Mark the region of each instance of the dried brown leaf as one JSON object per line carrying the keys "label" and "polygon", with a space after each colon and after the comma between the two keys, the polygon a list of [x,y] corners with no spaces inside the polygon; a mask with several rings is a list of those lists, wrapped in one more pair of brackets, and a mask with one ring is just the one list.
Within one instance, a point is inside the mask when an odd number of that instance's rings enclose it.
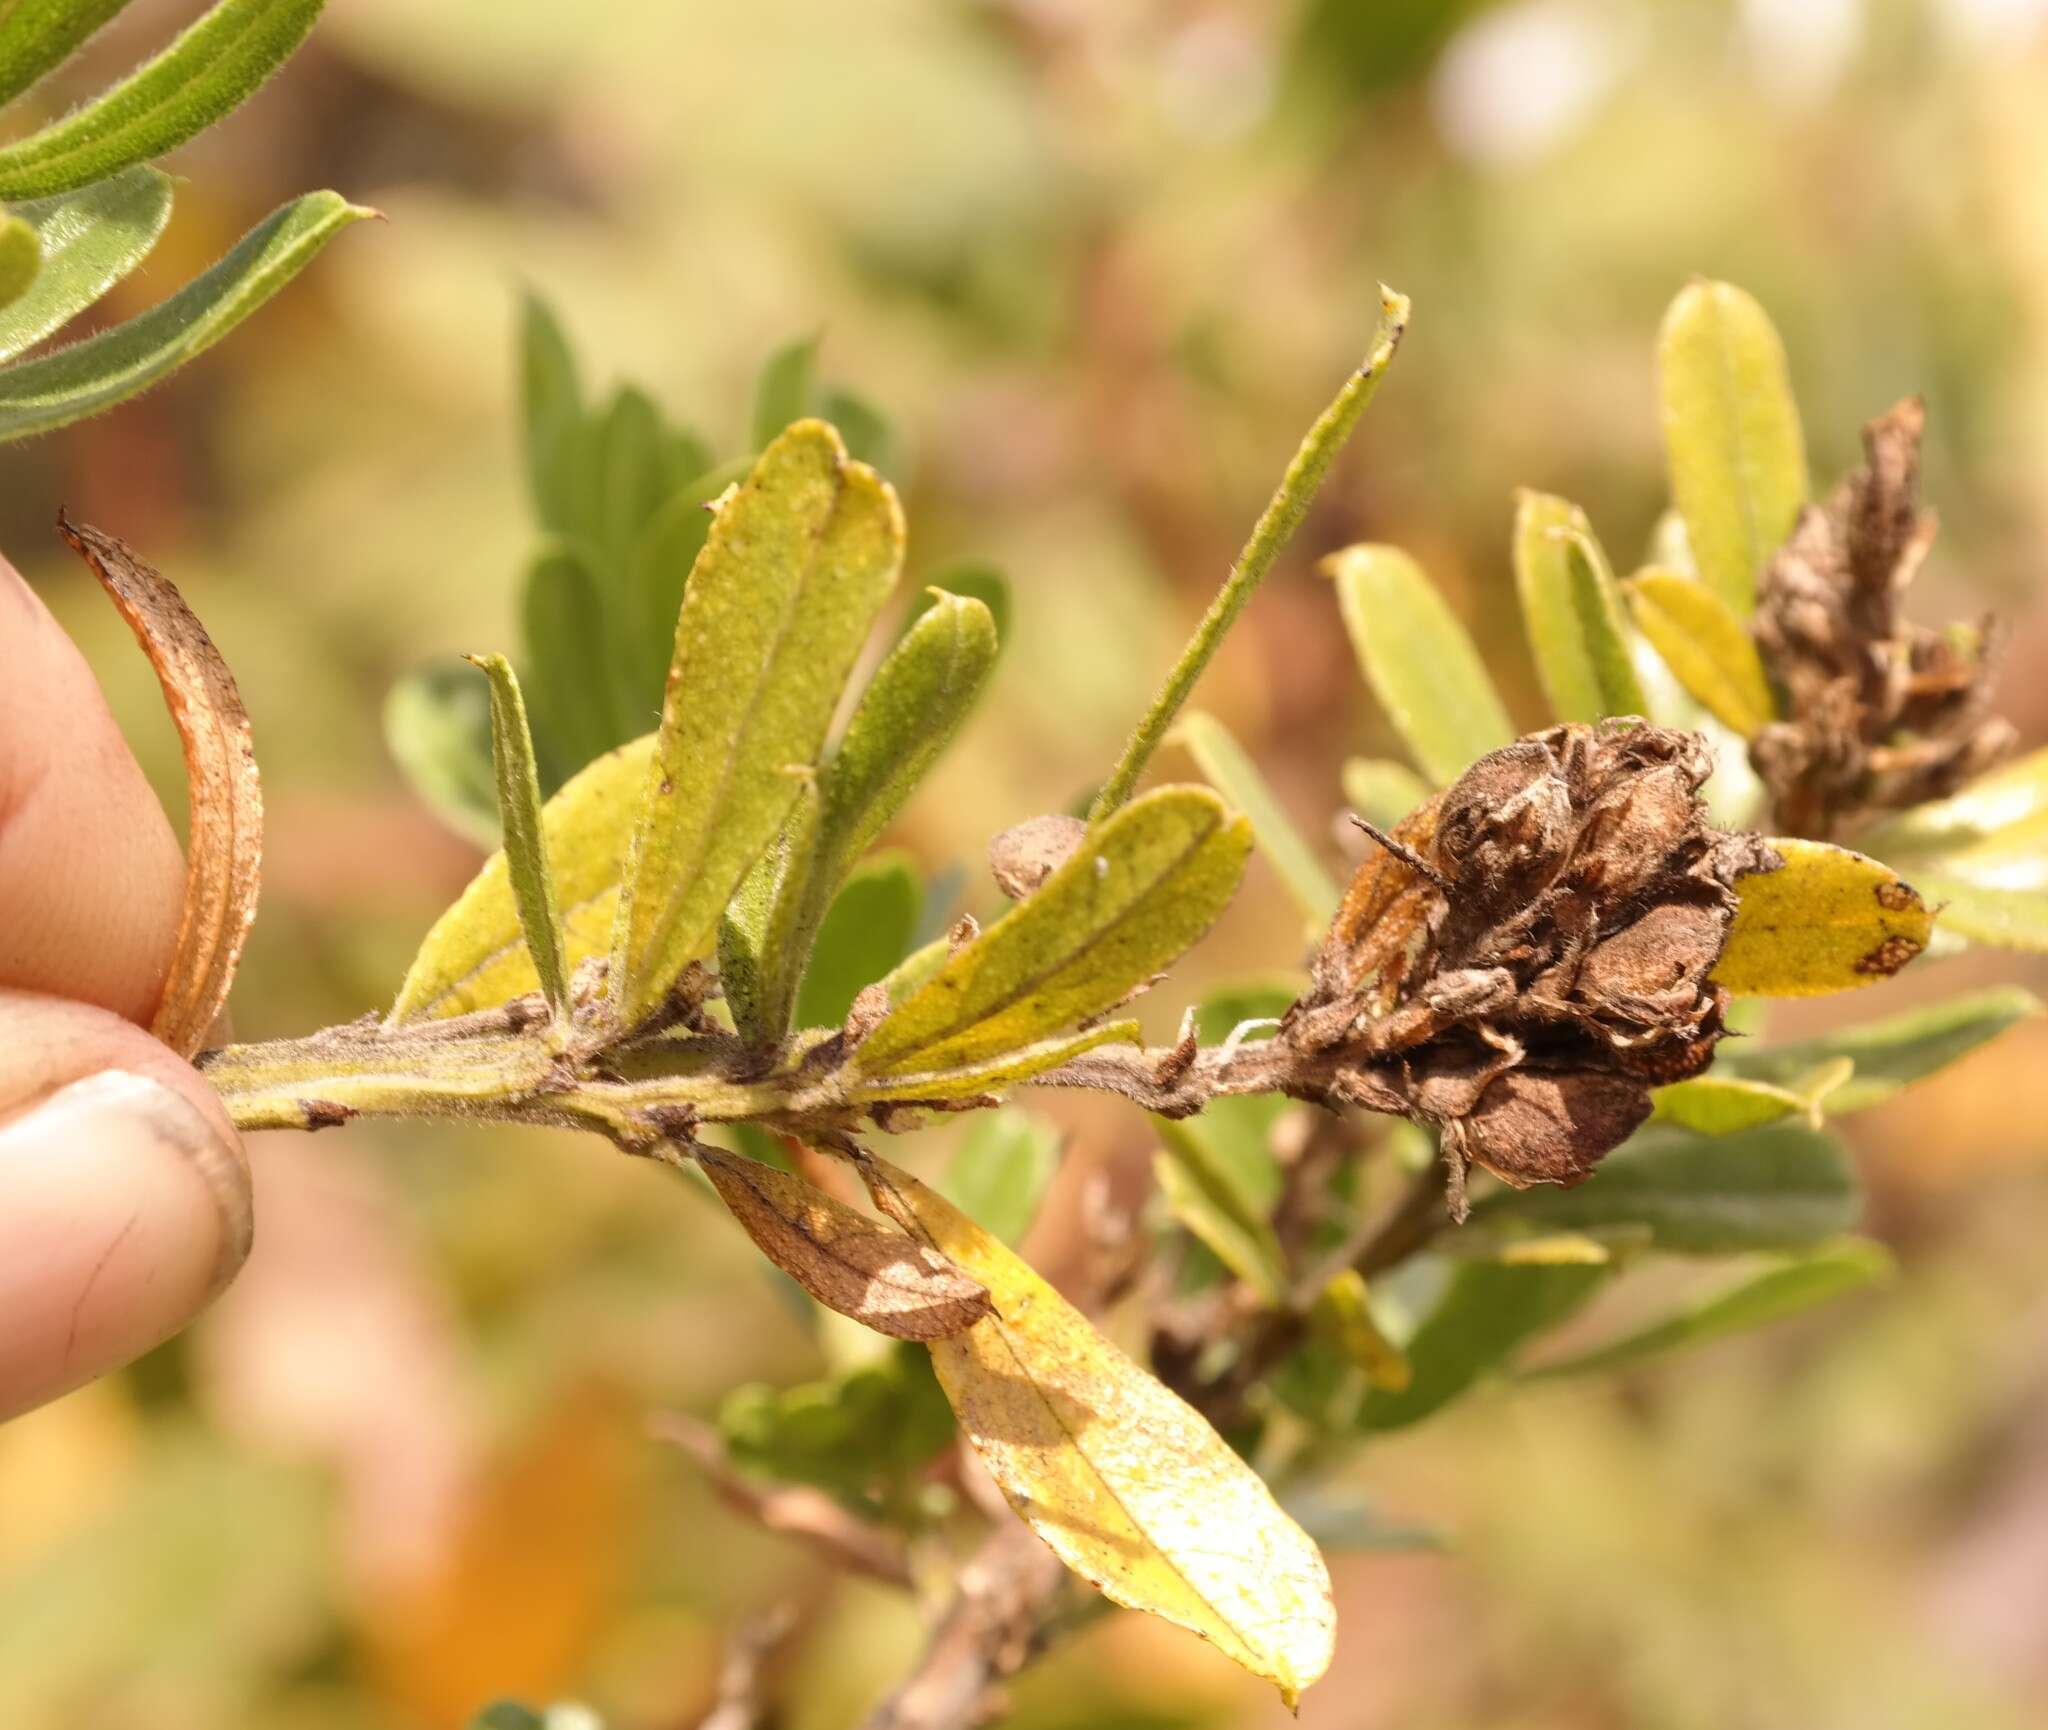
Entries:
{"label": "dried brown leaf", "polygon": [[196,1054],[225,1005],[259,898],[262,854],[262,796],[249,719],[226,661],[174,586],[119,539],[59,515],[59,529],[104,585],[154,667],[183,744],[189,794],[188,866],[185,898],[175,950],[150,1030],[183,1056]]}

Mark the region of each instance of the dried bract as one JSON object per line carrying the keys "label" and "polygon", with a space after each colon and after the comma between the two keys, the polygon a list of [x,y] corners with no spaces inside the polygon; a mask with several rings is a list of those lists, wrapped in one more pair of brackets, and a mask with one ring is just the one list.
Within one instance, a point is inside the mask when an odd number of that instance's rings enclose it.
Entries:
{"label": "dried bract", "polygon": [[1412,814],[1359,870],[1315,961],[1310,991],[1288,1012],[1280,1037],[1294,1061],[1285,1085],[1300,1096],[1401,1114],[1439,1128],[1452,1179],[1452,1211],[1462,1214],[1464,1170],[1474,1161],[1515,1185],[1578,1182],[1649,1114],[1651,1088],[1699,1073],[1723,1033],[1726,993],[1709,979],[1726,943],[1740,874],[1778,868],[1779,858],[1760,840],[1710,829],[1698,794],[1712,763],[1698,735],[1626,721],[1552,727],[1482,757],[1454,785]]}
{"label": "dried bract", "polygon": [[1753,629],[1765,664],[1788,706],[1788,718],[1766,725],[1751,742],[1752,760],[1772,794],[1780,831],[1818,839],[1839,838],[1874,816],[1948,795],[2008,754],[2016,738],[2009,724],[1988,713],[1987,655],[1992,622],[1938,632],[1902,619],[1902,601],[1935,536],[1935,516],[1919,509],[1918,484],[1924,406],[1911,397],[1864,429],[1867,466],[1847,477],[1823,507],[1806,507],[1791,536],[1764,571]]}

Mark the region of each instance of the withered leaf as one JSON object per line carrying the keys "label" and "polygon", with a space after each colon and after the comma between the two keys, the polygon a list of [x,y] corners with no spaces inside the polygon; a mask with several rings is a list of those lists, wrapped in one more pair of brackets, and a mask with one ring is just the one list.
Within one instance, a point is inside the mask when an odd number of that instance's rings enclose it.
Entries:
{"label": "withered leaf", "polygon": [[119,539],[59,515],[59,530],[104,585],[155,669],[184,748],[190,809],[186,890],[175,949],[150,1031],[183,1056],[196,1054],[224,1007],[257,906],[262,860],[262,796],[249,719],[226,661],[174,586]]}
{"label": "withered leaf", "polygon": [[936,1250],[841,1203],[800,1178],[762,1163],[704,1145],[691,1154],[732,1214],[766,1256],[822,1304],[883,1334],[926,1342],[956,1334],[991,1313],[989,1294]]}

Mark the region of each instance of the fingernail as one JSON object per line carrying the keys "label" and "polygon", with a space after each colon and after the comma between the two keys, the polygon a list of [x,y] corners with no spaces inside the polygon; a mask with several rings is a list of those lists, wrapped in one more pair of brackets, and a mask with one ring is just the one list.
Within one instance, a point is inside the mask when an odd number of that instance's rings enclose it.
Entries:
{"label": "fingernail", "polygon": [[194,1104],[157,1082],[131,1072],[107,1070],[61,1088],[0,1126],[0,1353],[0,1415],[29,1407],[124,1363],[173,1334],[226,1285],[246,1257],[253,1232],[246,1173],[238,1150]]}

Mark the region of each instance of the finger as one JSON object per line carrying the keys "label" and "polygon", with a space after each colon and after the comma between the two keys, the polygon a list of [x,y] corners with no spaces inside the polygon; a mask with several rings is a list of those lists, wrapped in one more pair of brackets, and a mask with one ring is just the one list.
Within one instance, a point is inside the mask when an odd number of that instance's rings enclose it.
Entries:
{"label": "finger", "polygon": [[0,909],[0,985],[76,998],[146,1023],[155,1009],[174,946],[183,897],[184,867],[170,824],[112,719],[95,678],[72,642],[4,558],[0,560]]}
{"label": "finger", "polygon": [[0,1419],[36,1405],[136,1357],[176,1332],[228,1282],[247,1255],[252,1232],[247,1168],[235,1133],[205,1080],[161,1044],[109,1012],[62,1000],[0,990]]}

